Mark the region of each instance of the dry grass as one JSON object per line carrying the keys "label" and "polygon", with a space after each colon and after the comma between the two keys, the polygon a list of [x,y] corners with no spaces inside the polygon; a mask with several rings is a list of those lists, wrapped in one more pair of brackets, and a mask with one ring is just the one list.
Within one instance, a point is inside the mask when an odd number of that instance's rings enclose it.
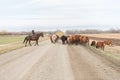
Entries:
{"label": "dry grass", "polygon": [[116,65],[120,66],[120,44],[119,46],[120,42],[120,34],[116,33],[118,34],[83,34],[81,35],[85,35],[90,37],[90,44],[92,40],[98,41],[102,41],[106,39],[111,39],[113,42],[113,46],[109,46],[107,45],[105,46],[105,50],[103,51],[99,49],[97,49],[94,47],[89,47],[92,48],[93,51],[96,51],[96,53],[105,57],[109,60],[116,64]]}
{"label": "dry grass", "polygon": [[[105,52],[109,53],[116,57],[119,57],[120,59],[120,46],[116,46],[116,45],[111,46],[105,45],[104,53]],[[92,40],[90,40],[90,44],[91,42]],[[93,40],[95,41],[97,42],[97,40]],[[96,49],[95,46],[94,49]],[[100,48],[99,50],[101,50]]]}
{"label": "dry grass", "polygon": [[22,42],[22,40],[23,40],[25,36],[13,35],[2,35],[4,36],[0,36],[0,45],[4,44],[2,45],[6,44],[10,44],[13,43]]}
{"label": "dry grass", "polygon": [[[101,49],[96,49],[93,47],[89,47],[91,50],[97,54],[102,56],[103,57],[104,57],[111,62],[118,66],[120,66],[120,54],[115,54],[110,51],[104,50],[106,51],[99,50]],[[114,50],[113,49],[113,51],[114,51]]]}
{"label": "dry grass", "polygon": [[[115,45],[111,46],[105,45],[105,48],[103,52],[101,49],[97,49],[94,47],[89,47],[92,48],[92,51],[96,51],[96,53],[105,57],[109,60],[116,64],[116,65],[120,66],[120,46]],[[92,40],[93,42],[93,40],[97,42],[99,40],[90,39],[90,44]]]}
{"label": "dry grass", "polygon": [[16,49],[23,47],[23,44],[17,43],[13,44],[11,44],[4,46],[0,46],[0,54],[2,54]]}
{"label": "dry grass", "polygon": [[[99,38],[100,39],[93,39],[96,41],[100,40],[103,41],[102,39],[104,38],[107,39],[112,39],[110,40],[114,39],[118,39],[119,41],[120,37],[120,34],[83,34],[87,36]],[[112,54],[120,57],[120,46],[118,46],[114,45],[114,42],[113,45],[114,46],[105,46],[105,51],[112,53]],[[92,40],[94,40],[90,38],[90,44]],[[116,42],[120,43],[117,41],[116,41]]]}
{"label": "dry grass", "polygon": [[[24,47],[24,43],[23,45],[22,40],[20,43],[19,41],[15,43],[3,44],[0,45],[0,54],[2,54],[16,49]],[[45,40],[49,38],[47,37],[43,37],[45,38],[40,38],[39,41],[40,42]],[[34,42],[31,43],[34,44]]]}
{"label": "dry grass", "polygon": [[120,39],[120,33],[110,34],[112,33],[108,34],[81,34],[84,35],[92,37],[103,38],[109,38],[116,39]]}

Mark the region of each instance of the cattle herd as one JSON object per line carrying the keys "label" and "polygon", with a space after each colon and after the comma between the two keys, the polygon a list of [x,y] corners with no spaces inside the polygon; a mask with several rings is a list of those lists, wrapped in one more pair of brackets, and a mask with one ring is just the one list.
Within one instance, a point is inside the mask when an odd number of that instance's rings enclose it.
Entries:
{"label": "cattle herd", "polygon": [[[55,43],[58,42],[59,38],[62,42],[62,44],[75,45],[73,44],[77,45],[81,44],[82,45],[89,46],[90,38],[87,36],[77,34],[67,35],[62,35],[60,38],[58,35],[54,34],[50,34],[50,39],[51,43]],[[101,50],[104,50],[105,45],[112,45],[112,41],[110,40],[106,40],[102,41],[91,41],[90,46],[96,47],[97,48],[101,48]]]}

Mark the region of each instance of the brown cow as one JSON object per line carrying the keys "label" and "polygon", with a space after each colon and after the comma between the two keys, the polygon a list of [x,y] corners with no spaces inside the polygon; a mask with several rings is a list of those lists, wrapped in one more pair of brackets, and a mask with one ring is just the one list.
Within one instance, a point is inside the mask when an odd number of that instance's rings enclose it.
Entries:
{"label": "brown cow", "polygon": [[67,42],[68,44],[72,44],[73,42],[73,40],[72,35],[68,35],[70,36],[67,36]]}
{"label": "brown cow", "polygon": [[91,46],[95,46],[96,44],[95,40],[94,42],[93,40],[91,43]]}
{"label": "brown cow", "polygon": [[52,36],[52,34],[49,35],[51,43],[53,43]]}
{"label": "brown cow", "polygon": [[112,41],[110,40],[106,40],[104,41],[105,45],[109,45],[110,46],[111,45],[112,47]]}
{"label": "brown cow", "polygon": [[96,48],[101,48],[101,50],[104,50],[104,42],[97,42],[96,44]]}
{"label": "brown cow", "polygon": [[73,43],[77,45],[79,43],[79,39],[80,35],[74,35],[72,36],[73,40]]}
{"label": "brown cow", "polygon": [[88,43],[89,46],[89,38],[86,36],[81,36],[79,37],[80,43],[84,44]]}

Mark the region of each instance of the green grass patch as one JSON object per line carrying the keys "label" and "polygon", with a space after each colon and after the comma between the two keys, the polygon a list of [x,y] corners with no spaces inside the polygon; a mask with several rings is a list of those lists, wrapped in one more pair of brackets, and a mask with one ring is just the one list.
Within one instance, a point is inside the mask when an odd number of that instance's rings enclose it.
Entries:
{"label": "green grass patch", "polygon": [[25,36],[16,36],[13,35],[9,36],[0,36],[0,45],[3,44],[8,44],[13,43],[22,42],[23,41]]}
{"label": "green grass patch", "polygon": [[[25,36],[0,36],[0,38],[3,40],[0,40],[1,41],[0,44],[0,55],[4,53],[8,52],[21,48],[25,46],[25,44],[23,44],[23,39],[24,41]],[[39,42],[43,41],[48,39],[48,37],[41,38],[40,36]],[[36,41],[31,41],[31,44],[34,44],[35,42]],[[2,45],[2,46],[1,47],[1,45]],[[28,46],[29,46],[29,45],[28,44]]]}
{"label": "green grass patch", "polygon": [[99,49],[97,49],[93,47],[89,46],[89,49],[93,51],[95,53],[105,58],[113,63],[118,66],[120,66],[120,57],[114,55],[110,52],[103,51]]}
{"label": "green grass patch", "polygon": [[6,53],[20,48],[24,47],[25,46],[19,43],[16,43],[9,46],[6,46],[1,49],[0,50],[0,55],[4,53]]}

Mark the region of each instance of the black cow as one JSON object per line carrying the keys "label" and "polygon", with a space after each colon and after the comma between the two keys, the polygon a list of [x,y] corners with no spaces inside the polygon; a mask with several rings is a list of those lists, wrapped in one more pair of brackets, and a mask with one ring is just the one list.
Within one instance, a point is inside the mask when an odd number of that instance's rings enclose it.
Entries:
{"label": "black cow", "polygon": [[64,43],[67,42],[67,36],[63,35],[62,35],[60,39],[62,40],[62,44],[66,44]]}

